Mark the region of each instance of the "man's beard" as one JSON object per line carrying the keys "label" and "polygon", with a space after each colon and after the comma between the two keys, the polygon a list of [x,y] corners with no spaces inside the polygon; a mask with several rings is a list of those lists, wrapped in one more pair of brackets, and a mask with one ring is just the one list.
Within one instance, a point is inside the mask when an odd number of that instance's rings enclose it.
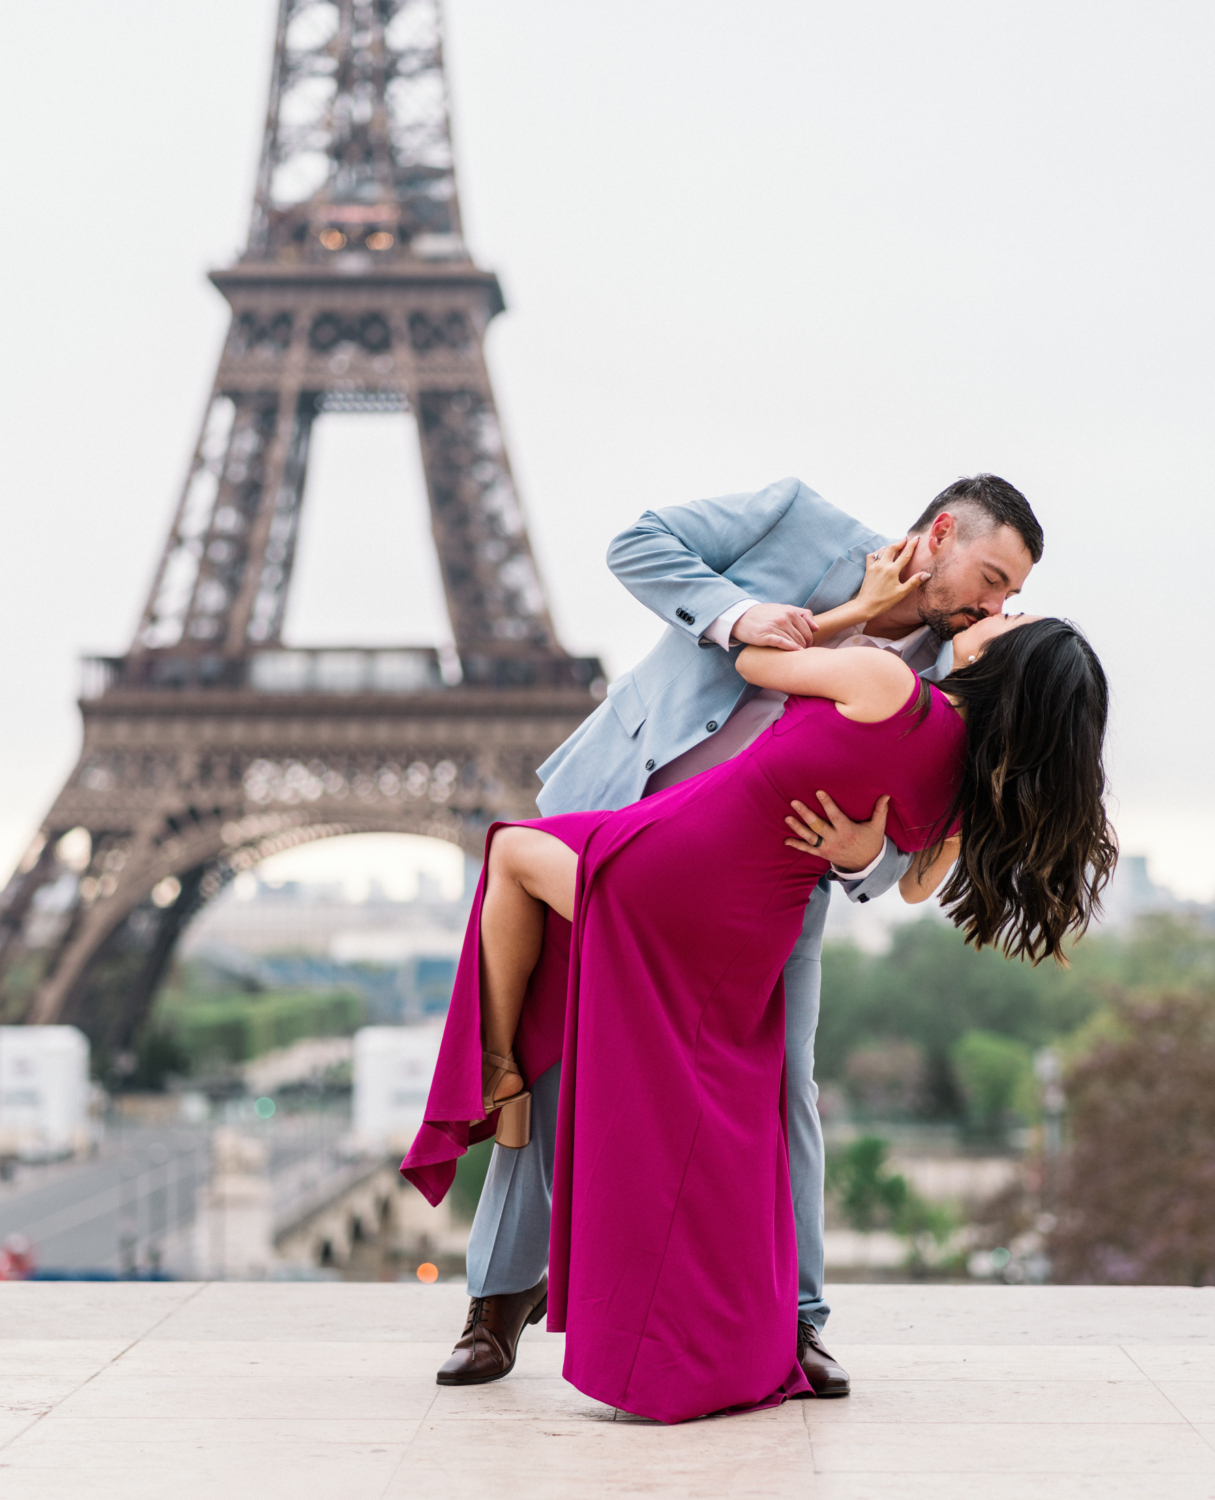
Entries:
{"label": "man's beard", "polygon": [[936,637],[943,642],[949,640],[982,617],[977,614],[965,613],[959,624],[957,617],[962,612],[936,609],[922,603],[919,608],[920,620],[927,625]]}
{"label": "man's beard", "polygon": [[947,641],[985,616],[978,610],[960,607],[951,599],[948,587],[940,577],[935,574],[922,587],[917,597],[917,605],[920,618],[940,641]]}

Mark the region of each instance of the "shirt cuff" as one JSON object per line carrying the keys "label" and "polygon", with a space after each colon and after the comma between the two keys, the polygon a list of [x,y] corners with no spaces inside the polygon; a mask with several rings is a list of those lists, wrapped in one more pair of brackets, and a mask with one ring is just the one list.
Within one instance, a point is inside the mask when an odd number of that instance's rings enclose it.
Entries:
{"label": "shirt cuff", "polygon": [[877,857],[868,865],[858,871],[843,871],[832,863],[831,868],[838,879],[848,882],[858,882],[867,878],[874,872],[885,856],[888,840],[883,843],[882,848]]}
{"label": "shirt cuff", "polygon": [[703,632],[703,637],[726,650],[730,650],[730,642],[732,627],[743,614],[760,601],[749,598],[745,598],[718,616]]}

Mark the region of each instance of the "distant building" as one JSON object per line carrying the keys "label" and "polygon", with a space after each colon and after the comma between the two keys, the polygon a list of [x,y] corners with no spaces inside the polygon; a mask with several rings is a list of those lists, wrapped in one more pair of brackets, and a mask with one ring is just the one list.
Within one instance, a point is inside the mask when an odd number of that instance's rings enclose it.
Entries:
{"label": "distant building", "polygon": [[440,1027],[376,1027],[362,1028],[354,1038],[353,1077],[353,1130],[356,1141],[365,1149],[379,1151],[387,1149],[406,1150],[423,1121],[425,1107],[438,1056],[442,1033]]}
{"label": "distant building", "polygon": [[1101,926],[1110,931],[1132,925],[1140,916],[1158,912],[1171,912],[1200,911],[1196,904],[1183,902],[1169,889],[1153,881],[1149,871],[1147,856],[1140,854],[1124,854],[1120,858],[1111,882],[1102,898]]}
{"label": "distant building", "polygon": [[295,881],[272,886],[255,878],[241,890],[229,890],[204,911],[187,932],[181,954],[207,972],[216,985],[243,989],[354,988],[364,995],[369,1019],[380,1024],[417,1023],[443,1016],[448,1006],[478,867],[471,861],[466,895],[454,900],[443,898],[438,882],[421,875],[418,896],[406,901],[390,899],[373,885],[368,898],[357,903],[345,899],[340,885],[306,885]]}

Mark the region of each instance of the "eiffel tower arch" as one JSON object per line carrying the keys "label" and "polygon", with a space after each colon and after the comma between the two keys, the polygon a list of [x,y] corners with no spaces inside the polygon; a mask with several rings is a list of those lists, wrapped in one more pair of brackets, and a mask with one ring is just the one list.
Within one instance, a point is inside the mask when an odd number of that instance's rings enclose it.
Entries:
{"label": "eiffel tower arch", "polygon": [[[496,276],[473,263],[463,241],[451,145],[439,0],[280,0],[272,77],[248,246],[235,264],[210,276],[233,313],[199,439],[135,637],[125,656],[85,661],[81,757],[0,901],[0,1020],[79,1024],[106,1053],[130,1046],[185,925],[234,875],[282,849],[344,833],[381,831],[428,834],[478,854],[492,819],[534,816],[535,767],[577,726],[604,693],[599,661],[569,656],[556,639],[507,461],[482,348],[486,327],[504,305]],[[454,659],[430,647],[297,649],[281,641],[314,421],[325,412],[411,413],[417,425],[433,532],[455,645]]]}

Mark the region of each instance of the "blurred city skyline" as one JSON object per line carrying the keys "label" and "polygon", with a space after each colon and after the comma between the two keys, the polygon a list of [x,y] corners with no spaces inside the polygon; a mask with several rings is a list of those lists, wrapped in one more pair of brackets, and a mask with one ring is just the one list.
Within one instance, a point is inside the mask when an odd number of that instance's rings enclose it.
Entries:
{"label": "blurred city skyline", "polygon": [[[1197,900],[1215,896],[1215,802],[1202,771],[1215,714],[1181,641],[1202,637],[1200,557],[1211,451],[1211,122],[1204,81],[1215,17],[1203,6],[919,4],[847,9],[773,1],[610,7],[448,0],[448,47],[462,203],[472,253],[502,276],[509,305],[487,348],[533,539],[564,645],[624,671],[662,628],[614,582],[601,560],[609,538],[644,509],[799,475],[833,502],[894,534],[957,474],[992,469],[1025,489],[1047,531],[1047,553],[1024,595],[1025,609],[1068,614],[1088,630],[1112,677],[1114,812],[1126,850],[1148,854],[1154,876]],[[103,10],[68,0],[53,9],[10,8],[2,104],[11,141],[7,187],[28,229],[5,239],[11,354],[5,370],[10,524],[2,557],[7,731],[0,749],[0,865],[16,861],[75,757],[75,662],[83,650],[125,651],[184,472],[228,313],[204,272],[233,258],[244,241],[275,18],[272,0],[156,8],[147,0],[115,0]],[[327,418],[319,424],[287,636],[301,643],[435,640],[446,631],[411,429],[398,418]]]}

